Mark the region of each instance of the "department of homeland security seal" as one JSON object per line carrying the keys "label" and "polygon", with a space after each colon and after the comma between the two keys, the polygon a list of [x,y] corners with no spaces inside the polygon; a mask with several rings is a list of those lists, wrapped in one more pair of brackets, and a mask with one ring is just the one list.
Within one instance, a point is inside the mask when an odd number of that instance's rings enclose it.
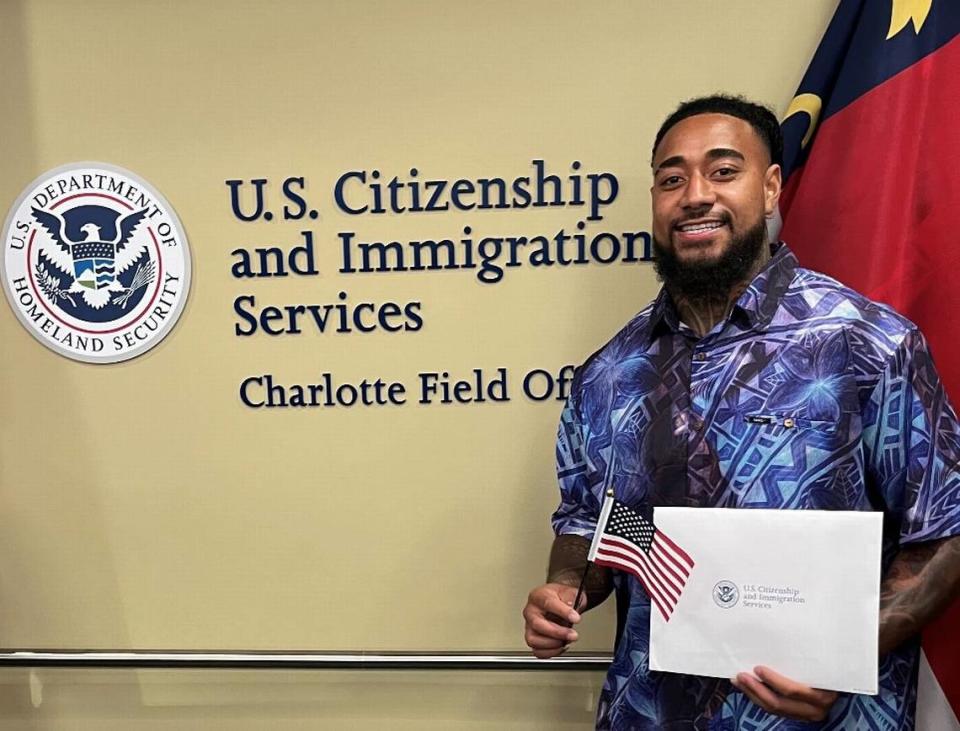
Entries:
{"label": "department of homeland security seal", "polygon": [[159,343],[171,330],[184,308],[190,284],[190,257],[187,239],[172,207],[150,184],[125,169],[98,162],[68,164],[45,173],[29,185],[8,213],[3,229],[4,256],[0,263],[4,292],[19,320],[34,337],[51,349],[71,359],[94,363],[120,362],[142,354]]}
{"label": "department of homeland security seal", "polygon": [[739,590],[736,584],[731,581],[723,580],[716,584],[713,590],[713,597],[716,604],[720,607],[726,609],[731,608],[736,605],[739,598]]}

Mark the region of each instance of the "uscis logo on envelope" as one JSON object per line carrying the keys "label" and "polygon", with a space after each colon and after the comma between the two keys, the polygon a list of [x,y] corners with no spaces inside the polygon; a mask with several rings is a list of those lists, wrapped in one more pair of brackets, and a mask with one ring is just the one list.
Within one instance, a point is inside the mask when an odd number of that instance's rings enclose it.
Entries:
{"label": "uscis logo on envelope", "polygon": [[814,687],[849,692],[875,694],[878,689],[878,639],[882,514],[870,512],[656,507],[653,522],[684,547],[696,563],[668,622],[651,611],[650,669],[727,678],[763,664],[788,677]]}

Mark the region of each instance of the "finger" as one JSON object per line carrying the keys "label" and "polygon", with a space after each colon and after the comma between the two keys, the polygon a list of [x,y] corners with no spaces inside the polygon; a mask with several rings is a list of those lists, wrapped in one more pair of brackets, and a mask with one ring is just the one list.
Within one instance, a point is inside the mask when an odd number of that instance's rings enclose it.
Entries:
{"label": "finger", "polygon": [[546,599],[532,592],[522,610],[522,615],[525,621],[531,621],[533,618],[545,616],[543,606]]}
{"label": "finger", "polygon": [[[526,604],[521,613],[526,625],[529,625],[538,621],[542,621],[569,632],[572,622],[553,613],[547,613],[542,609],[543,600],[533,599]],[[569,616],[569,610],[566,615]]]}
{"label": "finger", "polygon": [[560,642],[551,638],[546,638],[527,631],[525,635],[525,641],[532,651],[535,657],[541,659],[558,656],[567,650],[568,646],[566,643]]}
{"label": "finger", "polygon": [[753,673],[766,685],[782,696],[829,707],[837,699],[837,693],[830,691],[812,688],[784,676],[765,666],[756,666]]}
{"label": "finger", "polygon": [[527,627],[536,634],[555,639],[568,643],[578,640],[578,632],[563,625],[557,624],[544,617],[535,617],[527,622]]}
{"label": "finger", "polygon": [[535,618],[543,615],[542,611],[538,606],[533,603],[528,601],[528,603],[524,605],[522,612],[522,617],[527,624]]}
{"label": "finger", "polygon": [[559,594],[546,594],[540,606],[545,613],[554,615],[561,620],[569,622],[573,624],[579,623],[581,619],[581,615],[572,608],[573,596],[566,602]]}
{"label": "finger", "polygon": [[754,703],[770,713],[777,715],[804,720],[821,720],[824,716],[823,710],[808,703],[787,698],[778,695],[752,675],[748,673],[741,673],[731,680],[734,686],[740,690]]}
{"label": "finger", "polygon": [[530,648],[536,650],[554,650],[568,647],[566,642],[551,637],[547,637],[528,631],[525,635],[525,641]]}

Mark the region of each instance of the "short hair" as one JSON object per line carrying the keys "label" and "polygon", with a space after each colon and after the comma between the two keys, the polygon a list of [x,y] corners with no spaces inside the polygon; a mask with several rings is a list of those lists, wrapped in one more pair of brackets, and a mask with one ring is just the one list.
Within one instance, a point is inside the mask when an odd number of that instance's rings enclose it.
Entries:
{"label": "short hair", "polygon": [[657,133],[652,150],[651,161],[664,137],[671,128],[684,119],[703,114],[723,114],[739,118],[747,122],[758,135],[767,147],[773,164],[783,164],[783,138],[779,123],[774,113],[766,106],[750,101],[743,97],[723,94],[716,94],[688,100],[682,103],[664,121]]}

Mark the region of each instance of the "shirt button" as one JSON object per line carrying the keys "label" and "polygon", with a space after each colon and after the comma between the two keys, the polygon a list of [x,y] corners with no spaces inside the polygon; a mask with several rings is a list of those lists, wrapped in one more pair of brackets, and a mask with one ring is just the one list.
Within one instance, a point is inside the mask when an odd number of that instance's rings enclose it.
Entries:
{"label": "shirt button", "polygon": [[704,427],[704,421],[697,417],[692,418],[690,423],[691,427],[694,431],[701,431]]}
{"label": "shirt button", "polygon": [[694,360],[699,362],[706,361],[707,357],[706,353],[700,352],[696,352],[693,357]]}
{"label": "shirt button", "polygon": [[783,426],[786,428],[792,428],[795,426],[795,422],[793,418],[786,417],[783,421]]}

